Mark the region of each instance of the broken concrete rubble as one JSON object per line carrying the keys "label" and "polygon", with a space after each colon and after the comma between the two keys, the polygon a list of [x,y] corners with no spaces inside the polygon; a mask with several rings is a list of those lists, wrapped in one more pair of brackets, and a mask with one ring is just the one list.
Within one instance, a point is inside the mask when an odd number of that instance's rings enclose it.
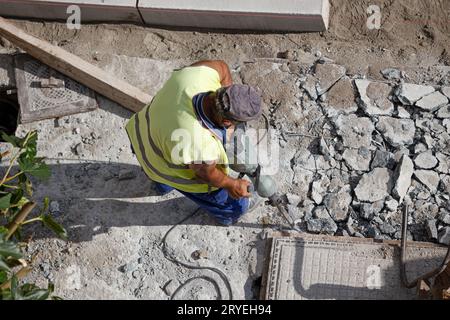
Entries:
{"label": "broken concrete rubble", "polygon": [[396,94],[399,101],[406,105],[412,105],[419,100],[425,96],[431,94],[436,90],[431,86],[425,86],[407,83],[402,83],[396,90]]}
{"label": "broken concrete rubble", "polygon": [[370,169],[372,170],[375,168],[384,168],[384,167],[388,168],[392,170],[394,169],[396,163],[395,162],[394,155],[390,152],[377,149],[375,152],[373,159],[370,165]]}
{"label": "broken concrete rubble", "polygon": [[366,148],[362,147],[358,149],[346,149],[344,152],[342,156],[346,163],[348,167],[354,170],[363,171],[368,171],[370,166],[371,159],[372,159],[370,151]]}
{"label": "broken concrete rubble", "polygon": [[315,71],[315,76],[317,80],[316,87],[318,96],[320,96],[327,92],[329,89],[345,75],[346,71],[345,67],[338,65],[330,63],[326,63],[324,64],[316,64]]}
{"label": "broken concrete rubble", "polygon": [[324,198],[324,204],[333,220],[337,222],[345,221],[348,216],[349,207],[352,201],[352,198],[350,194],[351,188],[348,184],[342,188],[339,192],[335,193],[328,193]]}
{"label": "broken concrete rubble", "polygon": [[436,240],[438,239],[438,231],[436,226],[437,222],[435,219],[431,219],[426,221],[426,230],[428,234],[428,235],[431,239]]}
{"label": "broken concrete rubble", "polygon": [[381,73],[385,79],[390,80],[401,80],[399,79],[403,78],[403,72],[397,69],[391,68],[387,68],[383,70],[381,70]]}
{"label": "broken concrete rubble", "polygon": [[394,105],[389,99],[392,89],[389,85],[379,82],[374,82],[366,80],[354,80],[359,93],[360,99],[360,104],[363,110],[369,115],[391,115],[394,111]]}
{"label": "broken concrete rubble", "polygon": [[392,173],[389,169],[385,168],[376,168],[368,173],[363,175],[357,186],[354,191],[359,201],[368,202],[374,202],[385,199],[392,191]]}
{"label": "broken concrete rubble", "polygon": [[450,225],[450,212],[445,211],[441,211],[438,217],[438,220],[444,224],[449,225]]}
{"label": "broken concrete rubble", "polygon": [[437,91],[433,93],[424,97],[418,101],[416,102],[416,106],[424,110],[433,112],[434,111],[447,104],[448,100],[446,96],[441,93]]}
{"label": "broken concrete rubble", "polygon": [[441,92],[445,95],[450,99],[450,87],[445,87],[445,86],[441,88]]}
{"label": "broken concrete rubble", "polygon": [[384,116],[380,117],[376,127],[381,133],[386,140],[394,147],[400,147],[405,145],[409,145],[413,143],[416,129],[415,128],[414,121],[407,119],[398,119]]}
{"label": "broken concrete rubble", "polygon": [[321,204],[326,193],[327,189],[330,184],[330,180],[325,176],[324,176],[319,180],[317,180],[312,183],[311,192],[311,197],[317,205]]}
{"label": "broken concrete rubble", "polygon": [[440,244],[446,245],[450,245],[450,227],[444,227],[446,228],[442,228],[439,232],[439,240],[438,240]]}
{"label": "broken concrete rubble", "polygon": [[414,170],[414,175],[418,181],[419,181],[429,189],[431,193],[435,193],[439,184],[440,178],[439,179],[439,174],[434,171],[428,170],[416,170],[415,172]]}
{"label": "broken concrete rubble", "polygon": [[329,214],[325,206],[320,206],[315,209],[313,214],[313,218],[307,221],[307,227],[308,231],[316,233],[321,233],[334,234],[338,228],[336,224]]}
{"label": "broken concrete rubble", "polygon": [[337,129],[337,133],[342,138],[344,146],[353,148],[366,147],[366,148],[370,147],[372,139],[372,133],[374,130],[374,126],[370,119],[365,117],[359,117],[354,114],[349,115],[341,115],[334,119],[334,123]]}
{"label": "broken concrete rubble", "polygon": [[431,169],[437,166],[438,162],[437,158],[433,155],[432,151],[428,150],[430,151],[423,152],[417,155],[414,159],[414,163],[417,168],[422,169]]}
{"label": "broken concrete rubble", "polygon": [[450,117],[450,105],[445,105],[447,106],[442,106],[441,109],[440,107],[436,113],[436,117],[442,119],[449,119]]}
{"label": "broken concrete rubble", "polygon": [[344,77],[340,80],[328,91],[326,99],[326,111],[328,116],[331,117],[340,114],[340,113],[347,114],[357,111],[358,107],[355,101],[355,96],[352,82],[349,77]]}

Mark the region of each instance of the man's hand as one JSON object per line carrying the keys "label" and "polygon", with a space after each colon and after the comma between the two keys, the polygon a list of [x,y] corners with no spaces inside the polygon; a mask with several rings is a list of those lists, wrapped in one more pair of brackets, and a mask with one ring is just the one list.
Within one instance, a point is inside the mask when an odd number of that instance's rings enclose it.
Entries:
{"label": "man's hand", "polygon": [[240,179],[232,179],[232,180],[229,186],[225,187],[231,197],[237,199],[244,197],[248,197],[247,198],[251,196],[249,192],[248,191],[248,187],[250,186],[250,182],[246,180]]}
{"label": "man's hand", "polygon": [[231,197],[236,198],[249,197],[251,196],[248,191],[248,186],[251,184],[248,181],[240,179],[234,179],[228,176],[216,167],[216,162],[211,162],[213,163],[193,164],[189,165],[189,168],[193,170],[198,178],[211,186],[219,188],[223,188],[227,190]]}

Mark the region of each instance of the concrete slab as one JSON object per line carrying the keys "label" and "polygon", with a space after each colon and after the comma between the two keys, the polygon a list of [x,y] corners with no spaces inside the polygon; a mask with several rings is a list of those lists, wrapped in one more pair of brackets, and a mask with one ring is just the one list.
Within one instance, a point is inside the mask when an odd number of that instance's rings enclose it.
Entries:
{"label": "concrete slab", "polygon": [[67,13],[67,8],[71,5],[78,5],[81,10],[81,23],[88,22],[101,22],[110,21],[131,22],[142,23],[136,4],[137,0],[31,0],[1,0],[2,4],[0,7],[0,15],[6,17],[33,18],[33,19],[66,20],[73,13]]}
{"label": "concrete slab", "polygon": [[[306,235],[294,238],[284,237],[274,238],[272,243],[270,260],[265,285],[262,292],[262,298],[267,299],[292,300],[317,299],[366,299],[371,300],[378,299],[382,300],[415,299],[415,289],[407,289],[403,287],[400,280],[399,257],[400,249],[398,240],[378,244],[370,239],[362,239],[346,237],[334,237]],[[447,250],[446,248],[427,243],[410,243],[408,253],[407,273],[410,280],[437,267],[444,257]]]}
{"label": "concrete slab", "polygon": [[237,0],[217,1],[200,0],[194,1],[166,0],[141,0],[138,5],[139,9],[146,24],[153,25],[206,28],[253,30],[276,31],[311,32],[324,31],[328,28],[329,8],[329,0],[280,0],[275,2],[270,0],[246,1]]}

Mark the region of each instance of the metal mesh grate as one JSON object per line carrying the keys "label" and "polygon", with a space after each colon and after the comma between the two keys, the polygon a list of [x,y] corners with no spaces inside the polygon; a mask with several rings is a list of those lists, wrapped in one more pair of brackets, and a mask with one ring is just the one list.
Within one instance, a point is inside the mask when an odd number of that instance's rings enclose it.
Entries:
{"label": "metal mesh grate", "polygon": [[59,88],[42,88],[39,86],[41,79],[48,79],[51,75],[49,67],[46,66],[36,61],[31,60],[24,63],[24,67],[26,83],[29,85],[29,94],[31,102],[30,109],[32,111],[52,108],[56,108],[62,104],[75,103],[87,103],[89,98],[88,95],[88,89],[80,84],[60,75],[59,78],[64,81],[64,87]]}
{"label": "metal mesh grate", "polygon": [[[16,69],[16,75],[19,101],[21,109],[21,117],[22,123],[56,117],[93,110],[97,108],[97,103],[95,99],[95,95],[93,91],[77,82],[53,70],[47,66],[32,58],[26,55],[19,55],[15,57]],[[63,85],[56,87],[47,87],[42,85],[44,81],[49,80],[51,77],[57,80]]]}
{"label": "metal mesh grate", "polygon": [[[304,238],[275,238],[272,245],[270,262],[266,282],[266,289],[264,293],[266,299],[296,300],[311,299],[365,299],[369,300],[380,299],[415,299],[415,289],[407,289],[403,287],[400,280],[399,263],[399,247],[395,245],[345,238],[333,239],[329,237],[315,237],[309,236]],[[410,248],[410,260],[407,267],[409,276],[413,277],[431,270],[441,262],[446,252],[445,248],[430,246],[422,247],[415,245]]]}

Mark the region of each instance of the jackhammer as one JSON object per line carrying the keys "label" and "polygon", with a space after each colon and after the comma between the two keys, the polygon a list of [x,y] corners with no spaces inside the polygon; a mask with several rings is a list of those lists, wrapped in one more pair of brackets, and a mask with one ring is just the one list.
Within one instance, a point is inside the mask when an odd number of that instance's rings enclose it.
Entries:
{"label": "jackhammer", "polygon": [[268,200],[267,204],[277,208],[280,214],[288,224],[290,229],[300,231],[293,220],[285,209],[285,197],[278,190],[277,184],[274,176],[261,173],[262,169],[261,165],[257,161],[258,157],[257,148],[267,135],[267,130],[265,136],[256,143],[246,134],[246,128],[243,124],[235,130],[231,139],[232,142],[231,147],[227,147],[227,153],[229,161],[229,167],[240,175],[237,177],[241,179],[246,175],[252,183],[250,187],[249,192],[255,191],[260,197],[269,199]]}

